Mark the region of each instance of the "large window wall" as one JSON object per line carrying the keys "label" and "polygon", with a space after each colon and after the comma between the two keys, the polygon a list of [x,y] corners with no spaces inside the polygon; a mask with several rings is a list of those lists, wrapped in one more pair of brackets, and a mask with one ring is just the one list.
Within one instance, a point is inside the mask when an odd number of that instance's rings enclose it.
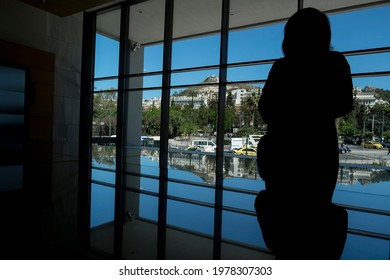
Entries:
{"label": "large window wall", "polygon": [[[203,259],[272,258],[265,247],[253,208],[255,195],[264,187],[264,182],[259,178],[256,167],[256,156],[248,148],[254,147],[267,128],[257,112],[257,104],[270,68],[274,60],[282,56],[281,46],[285,21],[300,7],[313,6],[328,13],[333,31],[332,48],[345,53],[351,66],[355,86],[363,90],[368,86],[383,89],[384,100],[390,89],[390,69],[389,65],[390,36],[384,27],[389,25],[390,5],[361,5],[360,1],[346,1],[337,4],[320,1],[190,0],[148,0],[131,5],[131,1],[89,14],[86,20],[93,38],[84,41],[91,51],[83,59],[91,65],[84,98],[89,106],[85,106],[83,113],[91,116],[85,129],[90,135],[81,144],[90,151],[87,161],[91,175],[87,178],[84,197],[89,200],[81,208],[90,226],[82,233],[89,236],[83,241],[91,248],[118,258],[133,259]],[[340,154],[341,165],[339,182],[335,194],[335,202],[346,206],[350,212],[350,231],[343,259],[389,259],[389,219],[390,191],[385,186],[389,180],[388,155],[385,149],[375,150],[353,145],[351,153]],[[353,116],[338,121],[340,139],[372,132],[371,137],[386,137],[386,131],[390,129],[388,104],[384,103],[381,108],[356,106]],[[308,158],[308,165],[321,159],[321,142],[306,135],[295,135],[302,138],[302,155]],[[294,161],[286,154],[280,165],[280,173]]]}

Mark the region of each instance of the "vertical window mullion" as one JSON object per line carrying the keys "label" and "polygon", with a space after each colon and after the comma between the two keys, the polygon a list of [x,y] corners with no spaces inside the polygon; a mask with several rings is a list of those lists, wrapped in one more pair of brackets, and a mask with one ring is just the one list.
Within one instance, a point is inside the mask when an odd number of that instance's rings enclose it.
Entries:
{"label": "vertical window mullion", "polygon": [[166,236],[167,214],[167,195],[168,173],[168,144],[169,122],[170,89],[171,83],[171,67],[172,47],[173,25],[174,0],[166,0],[165,7],[164,41],[163,58],[162,96],[161,109],[160,154],[159,164],[160,164],[159,198],[158,211],[157,255],[157,259],[165,259],[166,251]]}
{"label": "vertical window mullion", "polygon": [[304,6],[304,0],[297,0],[298,4],[297,2],[297,10],[301,10]]}
{"label": "vertical window mullion", "polygon": [[91,176],[91,144],[92,128],[93,88],[95,47],[96,21],[96,14],[84,12],[83,31],[82,65],[81,74],[82,72],[81,88],[80,107],[79,154],[79,169],[78,208],[78,246],[84,249],[89,248],[90,244],[90,236],[91,192],[91,186],[90,182]]}
{"label": "vertical window mullion", "polygon": [[122,258],[123,228],[125,205],[125,193],[123,185],[124,178],[123,174],[124,168],[124,126],[126,125],[124,119],[126,108],[125,96],[126,82],[125,74],[127,73],[129,63],[128,62],[128,45],[129,17],[129,3],[124,3],[121,7],[120,32],[119,63],[118,76],[117,118],[116,145],[116,157],[115,192],[115,203],[114,226],[114,258]]}
{"label": "vertical window mullion", "polygon": [[223,191],[223,175],[224,153],[224,117],[226,94],[227,71],[228,49],[229,16],[230,4],[230,0],[223,0],[222,5],[221,34],[220,57],[219,81],[218,102],[217,140],[216,161],[216,172],[215,199],[214,232],[213,255],[213,259],[220,259],[221,257],[222,224],[222,213]]}

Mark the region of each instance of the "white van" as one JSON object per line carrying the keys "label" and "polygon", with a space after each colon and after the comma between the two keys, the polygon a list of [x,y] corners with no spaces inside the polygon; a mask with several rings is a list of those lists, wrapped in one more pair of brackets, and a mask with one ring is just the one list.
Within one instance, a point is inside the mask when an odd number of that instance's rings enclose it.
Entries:
{"label": "white van", "polygon": [[192,146],[194,146],[198,147],[203,151],[209,151],[214,152],[216,149],[216,145],[212,140],[204,139],[199,139],[197,140],[193,140],[192,142]]}

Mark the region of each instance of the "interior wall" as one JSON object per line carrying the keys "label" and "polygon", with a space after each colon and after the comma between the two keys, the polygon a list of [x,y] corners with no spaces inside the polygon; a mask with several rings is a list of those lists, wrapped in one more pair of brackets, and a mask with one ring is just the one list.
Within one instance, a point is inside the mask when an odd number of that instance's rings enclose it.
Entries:
{"label": "interior wall", "polygon": [[[79,111],[81,60],[82,30],[82,13],[67,17],[61,18],[14,0],[1,0],[0,5],[0,38],[6,44],[10,43],[22,49],[31,51],[30,55],[26,55],[20,52],[14,58],[25,64],[34,63],[39,66],[30,74],[41,81],[34,86],[36,101],[41,105],[33,111],[40,119],[31,119],[30,134],[36,140],[35,147],[39,146],[40,152],[36,153],[40,160],[46,164],[46,169],[37,169],[40,183],[48,186],[43,195],[48,197],[41,205],[35,225],[40,234],[39,238],[48,243],[74,247],[76,243],[77,207],[77,190]],[[37,54],[52,55],[52,61],[48,61]],[[48,62],[52,68],[51,76],[46,66]],[[3,58],[8,56],[3,50]],[[32,190],[39,188],[37,184]],[[32,206],[36,201],[30,201]]]}

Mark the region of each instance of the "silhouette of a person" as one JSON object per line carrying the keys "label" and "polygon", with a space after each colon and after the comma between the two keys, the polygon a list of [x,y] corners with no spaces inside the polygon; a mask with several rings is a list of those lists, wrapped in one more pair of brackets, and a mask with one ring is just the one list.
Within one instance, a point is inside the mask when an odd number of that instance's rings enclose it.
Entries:
{"label": "silhouette of a person", "polygon": [[[282,47],[284,56],[274,62],[263,89],[258,106],[260,115],[267,124],[267,132],[259,144],[257,157],[260,176],[265,182],[266,189],[257,195],[255,205],[258,219],[266,245],[275,254],[277,259],[339,259],[344,249],[348,220],[347,211],[331,202],[337,179],[339,164],[339,150],[335,120],[353,110],[353,87],[349,64],[341,53],[331,50],[331,30],[328,18],[325,14],[314,8],[303,8],[290,17],[285,26]],[[307,149],[306,144],[314,139],[319,139],[319,157],[313,156],[313,151]],[[289,146],[289,154],[285,155],[285,145]]]}

